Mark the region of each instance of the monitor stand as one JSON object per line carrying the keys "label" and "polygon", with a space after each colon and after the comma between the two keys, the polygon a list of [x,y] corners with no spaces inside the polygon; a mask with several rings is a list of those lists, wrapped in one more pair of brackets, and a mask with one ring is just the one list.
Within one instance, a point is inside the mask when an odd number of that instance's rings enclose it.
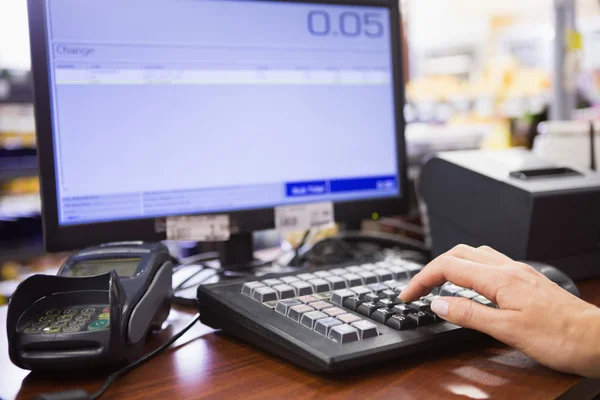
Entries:
{"label": "monitor stand", "polygon": [[253,248],[253,236],[251,232],[244,232],[230,235],[229,241],[217,243],[217,250],[219,254],[219,259],[221,266],[229,270],[243,269],[249,265],[254,261]]}

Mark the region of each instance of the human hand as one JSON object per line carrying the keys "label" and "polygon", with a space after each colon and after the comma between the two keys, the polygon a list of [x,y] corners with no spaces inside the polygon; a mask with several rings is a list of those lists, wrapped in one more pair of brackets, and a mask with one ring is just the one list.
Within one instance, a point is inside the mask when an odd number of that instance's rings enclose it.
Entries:
{"label": "human hand", "polygon": [[600,309],[572,295],[526,264],[518,262],[488,247],[475,248],[464,245],[459,245],[434,260],[412,279],[400,296],[403,301],[409,302],[427,294],[435,287],[449,281],[459,286],[472,289],[498,305],[499,309],[490,308],[464,298],[440,297],[431,304],[431,310],[444,319],[455,324],[483,332],[519,350],[543,364],[554,369],[590,377],[600,377]]}

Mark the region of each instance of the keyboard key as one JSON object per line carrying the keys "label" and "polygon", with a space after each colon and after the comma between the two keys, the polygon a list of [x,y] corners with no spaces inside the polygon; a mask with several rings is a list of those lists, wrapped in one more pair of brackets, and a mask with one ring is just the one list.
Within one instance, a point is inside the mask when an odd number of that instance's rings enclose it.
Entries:
{"label": "keyboard key", "polygon": [[415,301],[411,303],[408,303],[408,306],[415,309],[419,311],[425,311],[430,309],[429,304],[426,303],[421,301]]}
{"label": "keyboard key", "polygon": [[293,282],[299,281],[299,279],[297,277],[293,276],[286,276],[288,277],[284,277],[280,278],[281,281],[286,284],[289,284]]}
{"label": "keyboard key", "polygon": [[299,305],[291,307],[288,311],[288,317],[296,322],[299,322],[302,315],[308,312],[313,312],[314,310],[313,308],[307,305],[303,304],[304,305]]}
{"label": "keyboard key", "polygon": [[262,281],[263,284],[271,287],[282,284],[284,283],[280,280],[278,279],[267,279]]}
{"label": "keyboard key", "polygon": [[479,294],[472,290],[462,290],[456,294],[456,297],[464,297],[462,298],[472,299],[478,296],[479,296]]}
{"label": "keyboard key", "polygon": [[390,267],[394,265],[393,264],[387,261],[380,261],[375,264],[380,268],[384,268],[385,269]]}
{"label": "keyboard key", "polygon": [[418,327],[434,324],[436,321],[434,316],[430,314],[421,311],[413,314],[409,314],[406,316],[416,322],[417,326],[420,326]]}
{"label": "keyboard key", "polygon": [[440,292],[439,290],[439,294],[442,296],[454,296],[465,289],[459,286],[455,285],[451,283],[447,283],[442,286]]}
{"label": "keyboard key", "polygon": [[331,289],[329,282],[321,278],[315,278],[317,279],[313,279],[306,281],[309,283],[314,286],[313,287],[315,293],[319,293],[326,292],[330,291]]}
{"label": "keyboard key", "polygon": [[373,271],[379,268],[376,265],[372,264],[364,264],[359,267],[363,270],[361,271]]}
{"label": "keyboard key", "polygon": [[345,289],[347,286],[347,281],[341,277],[332,275],[324,278],[323,279],[330,283],[332,290]]}
{"label": "keyboard key", "polygon": [[316,322],[314,329],[314,331],[322,335],[327,337],[331,329],[336,326],[341,325],[343,325],[341,321],[335,318],[331,317],[332,318],[327,318],[321,319],[317,321]]}
{"label": "keyboard key", "polygon": [[392,272],[386,269],[377,269],[373,271],[372,272],[376,275],[377,275],[380,282],[384,282],[393,279],[393,276]]}
{"label": "keyboard key", "polygon": [[437,298],[439,298],[439,296],[433,295],[430,295],[423,297],[419,300],[429,305]]}
{"label": "keyboard key", "polygon": [[359,272],[363,272],[363,269],[361,267],[357,266],[351,266],[344,269],[349,273],[352,273],[357,274]]}
{"label": "keyboard key", "polygon": [[277,292],[273,289],[269,287],[263,286],[265,287],[261,287],[254,289],[252,297],[255,300],[263,303],[269,301],[278,300],[278,296]]}
{"label": "keyboard key", "polygon": [[358,286],[356,287],[352,287],[350,290],[352,291],[358,296],[362,298],[367,294],[370,293],[372,293],[371,290],[364,286]]}
{"label": "keyboard key", "polygon": [[320,311],[311,311],[313,312],[308,312],[303,314],[301,318],[301,324],[307,327],[312,330],[314,327],[316,322],[321,319],[328,318],[328,316],[324,313]]}
{"label": "keyboard key", "polygon": [[329,301],[331,297],[331,293],[330,292],[326,292],[324,293],[320,293],[312,295],[319,300],[325,300]]}
{"label": "keyboard key", "polygon": [[358,306],[356,310],[356,312],[365,316],[370,317],[371,314],[377,310],[377,306],[373,303],[371,302],[367,302]]}
{"label": "keyboard key", "polygon": [[363,284],[363,280],[362,279],[359,275],[352,273],[348,273],[340,276],[347,281],[348,285],[348,287],[352,287],[359,286]]}
{"label": "keyboard key", "polygon": [[390,289],[387,289],[378,294],[380,295],[380,297],[393,299],[397,298],[397,293]]}
{"label": "keyboard key", "polygon": [[406,315],[417,312],[416,311],[416,310],[412,308],[405,304],[400,304],[393,307],[392,310],[394,313],[402,315]]}
{"label": "keyboard key", "polygon": [[325,309],[333,307],[332,305],[326,302],[322,301],[317,301],[319,302],[311,303],[310,306],[316,310],[320,311]]}
{"label": "keyboard key", "polygon": [[406,289],[408,285],[407,284],[403,284],[394,288],[394,291],[398,294],[399,294],[404,290]]}
{"label": "keyboard key", "polygon": [[314,273],[315,276],[319,278],[324,278],[332,275],[331,272],[327,271],[318,271]]}
{"label": "keyboard key", "polygon": [[305,274],[301,274],[297,275],[297,278],[302,279],[300,280],[307,281],[313,279],[314,279],[318,278],[313,274],[307,273],[303,273]]}
{"label": "keyboard key", "polygon": [[497,305],[496,305],[492,302],[486,298],[482,296],[476,296],[478,297],[474,297],[472,300],[478,303],[488,307],[497,308]]}
{"label": "keyboard key", "polygon": [[302,296],[297,299],[298,300],[303,303],[306,304],[310,304],[310,303],[319,301],[318,299],[313,296],[309,295],[305,296]]}
{"label": "keyboard key", "polygon": [[368,284],[377,283],[378,281],[377,276],[371,272],[367,271],[364,271],[357,273],[362,279],[365,285]]}
{"label": "keyboard key", "polygon": [[406,262],[402,267],[408,271],[409,277],[410,278],[414,277],[414,276],[422,270],[424,266],[423,265],[412,262]]}
{"label": "keyboard key", "polygon": [[296,289],[297,293],[298,296],[302,296],[309,295],[313,294],[313,286],[310,284],[306,282],[302,281],[298,281],[290,283],[290,286],[294,287]]}
{"label": "keyboard key", "polygon": [[397,304],[395,300],[387,298],[382,298],[376,303],[379,308],[383,308],[390,309],[394,307]]}
{"label": "keyboard key", "polygon": [[251,282],[245,282],[242,288],[242,294],[243,294],[249,297],[252,297],[253,290],[260,287],[264,287],[265,285],[260,282],[255,281]]}
{"label": "keyboard key", "polygon": [[275,309],[278,302],[277,300],[274,300],[262,303],[265,306],[270,308],[274,310]]}
{"label": "keyboard key", "polygon": [[415,320],[404,315],[394,315],[386,321],[386,325],[391,328],[400,331],[409,329],[413,329],[417,327],[417,323]]}
{"label": "keyboard key", "polygon": [[275,309],[276,311],[277,312],[285,316],[287,316],[289,309],[294,306],[301,305],[302,305],[302,303],[296,299],[286,299],[288,300],[283,300],[278,302]]}
{"label": "keyboard key", "polygon": [[343,306],[348,309],[354,311],[365,301],[359,298],[361,297],[356,296],[352,296],[354,297],[346,298],[343,302]]}
{"label": "keyboard key", "polygon": [[375,303],[379,301],[379,299],[380,299],[378,295],[374,293],[368,293],[362,297],[367,302],[371,302]]}
{"label": "keyboard key", "polygon": [[388,280],[382,283],[385,285],[390,289],[393,289],[398,286],[402,284],[403,283],[394,279],[390,280]]}
{"label": "keyboard key", "polygon": [[328,337],[333,341],[337,343],[343,344],[353,342],[359,340],[359,333],[357,329],[349,325],[344,324],[335,326],[330,330]]}
{"label": "keyboard key", "polygon": [[337,307],[331,307],[333,308],[328,308],[322,311],[324,312],[328,315],[334,317],[338,317],[336,316],[342,315],[347,313],[347,311]]}
{"label": "keyboard key", "polygon": [[398,266],[393,266],[388,268],[387,268],[393,275],[393,279],[400,281],[411,279],[408,271],[402,267]]}
{"label": "keyboard key", "polygon": [[368,321],[361,321],[352,323],[352,327],[356,328],[358,331],[360,340],[364,340],[370,338],[378,336],[378,331],[376,325]]}
{"label": "keyboard key", "polygon": [[393,311],[386,308],[380,308],[376,310],[370,315],[370,318],[380,323],[385,324],[388,319],[395,314],[394,313]]}
{"label": "keyboard key", "polygon": [[349,324],[356,322],[361,320],[361,318],[353,314],[347,313],[349,314],[344,314],[337,317],[337,319],[338,319],[344,323]]}
{"label": "keyboard key", "polygon": [[336,268],[328,271],[333,275],[337,275],[337,276],[346,274],[348,272],[345,269],[341,268]]}
{"label": "keyboard key", "polygon": [[338,290],[333,292],[331,298],[331,302],[338,305],[342,306],[345,299],[350,298],[348,297],[352,297],[356,294],[352,291],[347,289],[341,289],[343,290]]}
{"label": "keyboard key", "polygon": [[279,299],[287,299],[296,297],[296,292],[295,288],[289,285],[285,284],[282,284],[271,287],[276,291],[277,291]]}
{"label": "keyboard key", "polygon": [[367,285],[367,287],[376,293],[379,293],[389,288],[383,284],[381,283],[375,283]]}

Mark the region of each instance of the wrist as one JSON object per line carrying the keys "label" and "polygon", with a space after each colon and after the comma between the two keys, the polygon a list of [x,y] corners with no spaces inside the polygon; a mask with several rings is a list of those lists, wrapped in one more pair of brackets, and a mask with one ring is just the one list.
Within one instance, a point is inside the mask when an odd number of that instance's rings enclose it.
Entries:
{"label": "wrist", "polygon": [[578,328],[584,335],[580,344],[584,359],[581,368],[580,374],[589,377],[600,378],[600,308],[590,305],[588,308],[584,309],[575,322]]}

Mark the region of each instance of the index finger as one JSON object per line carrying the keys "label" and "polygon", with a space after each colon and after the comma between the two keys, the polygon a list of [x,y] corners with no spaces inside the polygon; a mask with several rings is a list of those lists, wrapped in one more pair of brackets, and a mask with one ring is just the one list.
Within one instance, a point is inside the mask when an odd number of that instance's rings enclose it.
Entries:
{"label": "index finger", "polygon": [[403,301],[409,302],[429,293],[433,287],[439,286],[448,281],[462,287],[472,289],[493,302],[496,302],[496,295],[498,288],[502,286],[505,281],[506,277],[502,270],[475,262],[455,257],[448,254],[445,254],[437,258],[424,268],[421,272],[414,276],[407,287],[401,292],[400,296]]}

